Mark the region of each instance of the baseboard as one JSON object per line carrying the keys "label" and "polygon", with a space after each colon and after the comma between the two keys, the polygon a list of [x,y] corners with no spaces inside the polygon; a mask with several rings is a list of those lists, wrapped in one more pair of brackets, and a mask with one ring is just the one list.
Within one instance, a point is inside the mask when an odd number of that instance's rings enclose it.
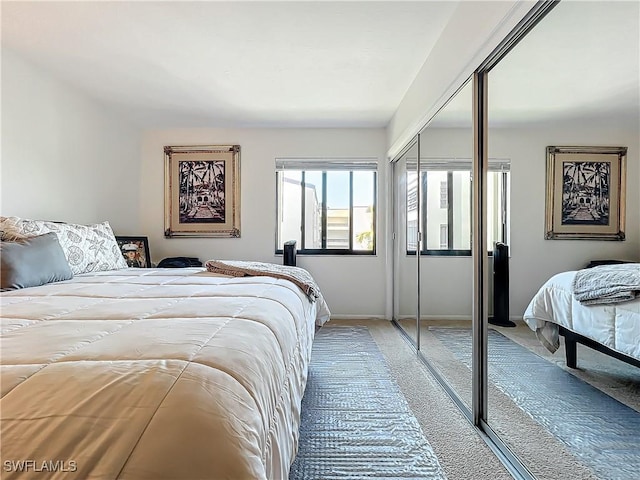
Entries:
{"label": "baseboard", "polygon": [[[470,321],[472,320],[471,316],[465,315],[421,315],[421,320],[434,320],[457,321]],[[509,317],[509,319],[515,322],[522,322],[523,320],[521,316],[514,315]],[[399,317],[398,320],[410,320],[416,318],[413,316],[409,316],[405,317]]]}
{"label": "baseboard", "polygon": [[[384,315],[376,314],[332,314],[330,319],[341,320],[366,320],[370,319],[375,320],[385,320],[390,321],[391,319]],[[467,315],[421,315],[421,320],[434,320],[457,321],[471,321],[471,317]],[[523,322],[522,316],[513,315],[508,318],[515,322]],[[408,316],[404,317],[399,317],[398,320],[407,320],[416,319],[412,316]]]}
{"label": "baseboard", "polygon": [[384,315],[372,314],[368,315],[364,314],[331,314],[331,319],[334,320],[384,320],[391,321]]}
{"label": "baseboard", "polygon": [[[421,315],[420,320],[435,320],[456,321],[471,321],[471,317],[467,315]],[[415,320],[415,316],[403,316],[398,318],[398,320]]]}
{"label": "baseboard", "polygon": [[466,315],[421,315],[421,320],[445,320],[454,321],[471,321],[471,317]]}

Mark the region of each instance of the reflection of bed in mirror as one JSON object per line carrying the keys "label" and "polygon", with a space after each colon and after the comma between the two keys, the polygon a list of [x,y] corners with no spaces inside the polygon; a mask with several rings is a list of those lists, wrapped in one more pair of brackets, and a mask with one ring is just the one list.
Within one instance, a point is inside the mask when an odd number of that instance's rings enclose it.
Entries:
{"label": "reflection of bed in mirror", "polygon": [[554,353],[559,347],[559,335],[564,336],[567,365],[572,368],[577,367],[577,342],[640,368],[640,263],[630,263],[620,265],[605,265],[583,270],[558,273],[545,282],[530,302],[524,314],[524,319],[530,328],[536,332],[538,338],[547,349]]}

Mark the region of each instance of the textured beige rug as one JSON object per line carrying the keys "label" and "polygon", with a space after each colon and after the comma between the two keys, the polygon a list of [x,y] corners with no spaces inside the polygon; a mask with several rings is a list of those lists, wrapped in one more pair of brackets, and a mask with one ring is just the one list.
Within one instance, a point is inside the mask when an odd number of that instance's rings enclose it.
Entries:
{"label": "textured beige rug", "polygon": [[448,480],[424,433],[393,377],[380,349],[366,326],[343,326],[334,324],[318,330],[314,341],[308,378],[301,409],[301,420],[298,452],[291,468],[288,480],[352,480],[358,478]]}
{"label": "textured beige rug", "polygon": [[430,373],[398,331],[390,322],[383,320],[339,320],[333,319],[326,325],[366,325],[384,356],[389,368],[434,451],[449,480],[507,480],[512,478],[464,416]]}

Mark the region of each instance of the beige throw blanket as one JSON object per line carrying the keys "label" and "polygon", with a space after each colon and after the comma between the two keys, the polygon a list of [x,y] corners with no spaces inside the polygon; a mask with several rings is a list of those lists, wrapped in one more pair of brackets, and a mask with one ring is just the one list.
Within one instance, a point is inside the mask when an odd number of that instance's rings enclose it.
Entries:
{"label": "beige throw blanket", "polygon": [[320,290],[310,274],[304,269],[297,267],[287,266],[269,263],[246,261],[231,261],[209,260],[205,265],[208,271],[215,273],[236,277],[251,276],[267,276],[286,280],[290,281],[300,288],[307,296],[309,300],[314,302],[320,297]]}

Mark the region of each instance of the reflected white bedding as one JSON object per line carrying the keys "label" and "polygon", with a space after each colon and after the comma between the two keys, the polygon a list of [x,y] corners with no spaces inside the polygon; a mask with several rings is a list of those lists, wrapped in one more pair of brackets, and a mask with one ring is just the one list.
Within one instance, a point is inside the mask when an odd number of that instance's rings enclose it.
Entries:
{"label": "reflected white bedding", "polygon": [[25,468],[42,479],[61,475],[41,468],[75,469],[75,478],[196,479],[285,479],[297,448],[300,406],[305,387],[315,325],[328,321],[329,312],[322,298],[313,303],[292,282],[266,277],[228,278],[189,268],[185,269],[132,269],[77,276],[69,281],[2,293],[0,297],[1,319],[1,412],[3,478],[23,477]]}
{"label": "reflected white bedding", "polygon": [[553,275],[538,291],[529,304],[524,314],[524,320],[537,334],[539,339],[552,353],[559,347],[558,324],[623,354],[640,359],[640,298],[630,301],[612,304],[583,305],[576,300],[572,292],[572,283],[576,273],[574,270]]}

